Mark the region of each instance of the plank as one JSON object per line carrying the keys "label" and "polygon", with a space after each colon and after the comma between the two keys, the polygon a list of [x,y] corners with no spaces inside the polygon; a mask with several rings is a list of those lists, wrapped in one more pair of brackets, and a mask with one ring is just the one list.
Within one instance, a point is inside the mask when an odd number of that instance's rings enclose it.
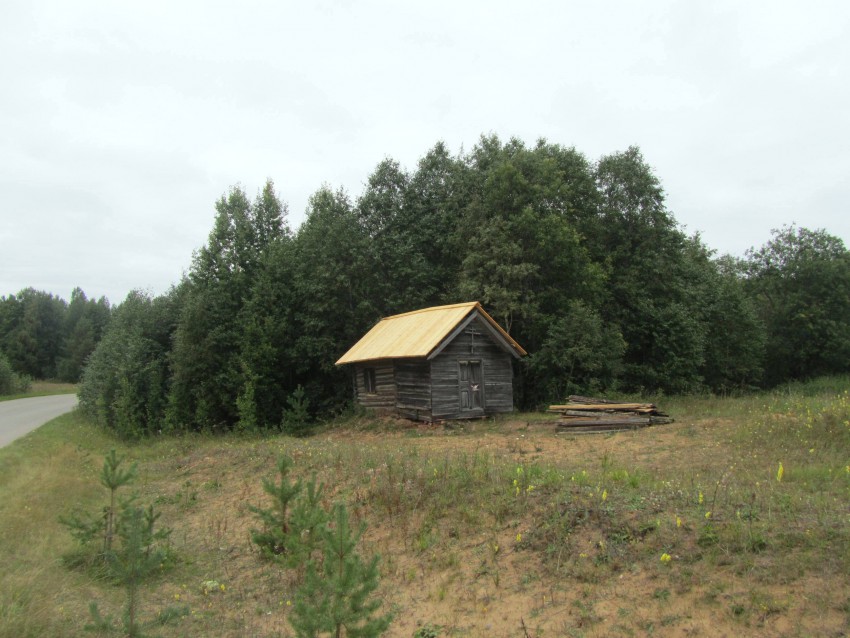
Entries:
{"label": "plank", "polygon": [[571,428],[559,428],[557,432],[559,434],[569,434],[567,435],[580,434],[607,433],[612,433],[639,429],[647,426],[639,426],[634,425],[630,426],[587,426]]}
{"label": "plank", "polygon": [[603,411],[608,410],[613,410],[617,411],[624,410],[653,410],[657,408],[654,404],[638,403],[620,403],[618,404],[610,403],[604,404],[575,404],[549,405],[549,411],[576,410],[594,411],[599,410]]}
{"label": "plank", "polygon": [[657,425],[673,423],[676,420],[666,415],[661,416],[657,416],[653,415],[655,416],[650,417],[651,424],[654,425],[659,424]]}
{"label": "plank", "polygon": [[586,418],[572,417],[574,418],[563,419],[559,421],[559,427],[566,427],[604,425],[647,425],[651,423],[651,417],[627,417],[605,418]]}
{"label": "plank", "polygon": [[571,423],[576,421],[599,422],[620,422],[624,423],[639,422],[646,422],[651,418],[651,415],[639,415],[628,413],[611,413],[601,414],[596,413],[592,414],[561,415],[560,422]]}
{"label": "plank", "polygon": [[568,401],[573,402],[591,404],[614,404],[619,403],[616,401],[599,398],[589,397],[578,395],[571,395],[568,397]]}

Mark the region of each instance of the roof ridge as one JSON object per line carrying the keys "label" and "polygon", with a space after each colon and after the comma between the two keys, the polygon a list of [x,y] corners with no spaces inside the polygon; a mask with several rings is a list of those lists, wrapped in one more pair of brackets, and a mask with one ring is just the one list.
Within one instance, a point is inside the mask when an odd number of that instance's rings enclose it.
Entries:
{"label": "roof ridge", "polygon": [[480,302],[476,301],[464,302],[439,306],[435,306],[419,309],[382,318],[381,321],[386,321],[392,319],[435,311],[445,310],[453,308],[467,307],[472,308],[480,305]]}

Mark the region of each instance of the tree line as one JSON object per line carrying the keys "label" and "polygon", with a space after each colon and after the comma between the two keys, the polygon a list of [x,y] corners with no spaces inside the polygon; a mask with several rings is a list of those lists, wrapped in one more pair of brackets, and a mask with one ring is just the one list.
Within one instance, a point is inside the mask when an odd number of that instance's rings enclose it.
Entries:
{"label": "tree line", "polygon": [[82,406],[103,423],[128,436],[187,428],[216,430],[294,427],[286,412],[329,415],[343,410],[352,400],[349,373],[334,366],[334,361],[381,317],[433,305],[476,299],[531,354],[516,367],[515,399],[519,407],[532,408],[577,392],[733,392],[819,375],[848,372],[850,360],[850,257],[842,241],[824,231],[786,225],[742,259],[717,255],[696,235],[686,235],[667,206],[661,182],[635,146],[591,161],[575,149],[541,140],[534,144],[483,136],[470,151],[452,154],[439,142],[409,172],[392,159],[380,161],[357,198],[324,185],[309,200],[305,222],[294,232],[287,222],[287,209],[270,180],[253,200],[237,186],[218,199],[209,240],[194,256],[189,273],[166,294],[154,297],[135,291],[118,307],[86,367],[80,392]]}
{"label": "tree line", "polygon": [[86,361],[101,338],[110,320],[111,308],[106,297],[90,300],[79,287],[72,290],[70,302],[46,292],[28,288],[18,293],[0,297],[0,367],[6,367],[23,379],[56,379],[72,383],[79,382]]}

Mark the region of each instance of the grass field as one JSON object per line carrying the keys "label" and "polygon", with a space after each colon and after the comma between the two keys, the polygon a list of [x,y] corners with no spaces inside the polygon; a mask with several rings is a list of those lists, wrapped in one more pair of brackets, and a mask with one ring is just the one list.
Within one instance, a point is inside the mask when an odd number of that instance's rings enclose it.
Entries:
{"label": "grass field", "polygon": [[0,395],[0,401],[6,401],[15,399],[35,397],[62,394],[72,394],[76,393],[78,388],[77,384],[51,381],[33,381],[30,386],[28,392],[11,395]]}
{"label": "grass field", "polygon": [[[98,510],[107,497],[97,478],[105,454],[113,447],[139,465],[136,489],[142,501],[155,503],[172,532],[171,545],[177,560],[143,588],[142,616],[152,617],[166,605],[188,605],[189,616],[151,632],[163,636],[289,636],[287,613],[298,576],[263,560],[250,541],[250,528],[258,525],[247,505],[267,505],[259,480],[273,475],[278,455],[288,454],[300,475],[316,474],[328,487],[327,501],[345,501],[356,519],[369,524],[360,546],[364,554],[380,553],[382,610],[395,612],[389,636],[843,636],[850,632],[850,398],[847,379],[835,379],[745,398],[694,397],[658,399],[677,422],[633,432],[565,437],[544,416],[528,414],[452,426],[415,426],[403,421],[362,419],[328,426],[310,438],[206,437],[159,438],[127,446],[73,414],[62,417],[0,451],[0,637],[82,636],[91,600],[109,613],[120,614],[123,591],[93,573],[64,566],[77,545],[56,519],[76,507]],[[222,585],[214,591],[203,585],[210,580]]]}

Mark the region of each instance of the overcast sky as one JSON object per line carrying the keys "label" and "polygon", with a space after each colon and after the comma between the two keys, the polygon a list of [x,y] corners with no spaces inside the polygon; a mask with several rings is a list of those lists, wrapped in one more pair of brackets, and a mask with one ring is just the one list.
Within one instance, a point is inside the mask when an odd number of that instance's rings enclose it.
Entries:
{"label": "overcast sky", "polygon": [[592,160],[637,144],[665,187],[669,207],[688,233],[699,231],[710,248],[738,255],[769,240],[771,229],[791,222],[824,229],[850,243],[850,2],[555,1],[551,2],[375,1],[163,2],[2,0],[0,8],[0,296],[31,286],[68,298],[74,286],[118,304],[135,287],[160,295],[181,277],[212,227],[215,200],[233,184],[241,184],[252,197],[269,177],[289,206],[291,226],[301,223],[309,196],[325,183],[357,197],[378,161],[391,156],[409,170],[439,140],[455,152],[472,147],[482,133],[573,146]]}

